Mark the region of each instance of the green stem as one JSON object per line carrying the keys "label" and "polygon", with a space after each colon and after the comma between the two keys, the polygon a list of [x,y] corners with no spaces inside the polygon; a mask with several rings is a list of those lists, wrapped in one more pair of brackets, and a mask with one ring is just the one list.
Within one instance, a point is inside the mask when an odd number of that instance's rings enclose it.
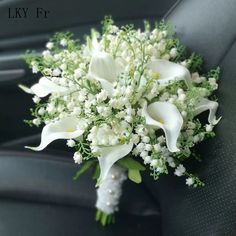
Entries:
{"label": "green stem", "polygon": [[112,214],[107,214],[102,211],[98,209],[97,208],[96,216],[95,218],[97,222],[101,223],[102,226],[111,225],[109,224],[114,224],[115,222],[115,216]]}

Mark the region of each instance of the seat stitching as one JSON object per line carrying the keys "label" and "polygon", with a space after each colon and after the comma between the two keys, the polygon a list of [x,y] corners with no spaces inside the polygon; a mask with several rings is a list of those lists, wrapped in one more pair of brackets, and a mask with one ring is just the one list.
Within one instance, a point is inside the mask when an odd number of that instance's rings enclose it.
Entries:
{"label": "seat stitching", "polygon": [[164,16],[163,18],[164,20],[171,15],[171,14],[183,0],[177,0],[173,5],[167,12]]}

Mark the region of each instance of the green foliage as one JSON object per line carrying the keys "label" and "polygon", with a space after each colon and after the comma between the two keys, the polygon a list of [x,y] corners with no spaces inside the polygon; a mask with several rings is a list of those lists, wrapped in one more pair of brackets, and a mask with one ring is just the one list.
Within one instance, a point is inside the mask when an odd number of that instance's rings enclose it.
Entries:
{"label": "green foliage", "polygon": [[168,36],[172,36],[173,35],[173,31],[172,27],[170,23],[166,22],[163,20],[162,20],[159,22],[156,21],[155,23],[155,27],[159,29],[161,31],[167,31],[168,35]]}
{"label": "green foliage", "polygon": [[140,172],[145,170],[145,167],[137,161],[135,160],[131,157],[126,157],[121,159],[116,163],[123,168],[128,170],[128,178],[132,181],[136,183],[140,183],[142,182],[142,178]]}
{"label": "green foliage", "polygon": [[128,178],[132,181],[138,184],[142,182],[142,178],[139,170],[135,169],[129,169],[128,172]]}
{"label": "green foliage", "polygon": [[114,22],[111,16],[109,15],[107,16],[105,16],[101,23],[102,25],[102,31],[104,34],[109,30],[110,26],[112,26]]}
{"label": "green foliage", "polygon": [[101,223],[103,225],[101,226],[106,226],[112,224],[116,223],[115,222],[115,216],[112,214],[107,214],[101,211],[102,210],[97,210],[95,219],[96,221]]}
{"label": "green foliage", "polygon": [[205,183],[200,180],[196,175],[190,174],[187,172],[186,171],[184,175],[188,177],[193,179],[193,183],[194,182],[192,186],[195,188],[200,187],[204,187],[205,185]]}
{"label": "green foliage", "polygon": [[30,127],[33,127],[34,125],[32,121],[33,120],[25,120],[27,119],[24,120],[22,121]]}
{"label": "green foliage", "polygon": [[191,72],[201,71],[202,66],[203,62],[203,60],[202,56],[196,53],[192,53],[189,59],[188,58],[189,64],[188,62],[188,67]]}
{"label": "green foliage", "polygon": [[187,55],[185,46],[184,46],[180,43],[179,39],[175,38],[173,38],[171,47],[173,47],[177,48],[177,52],[178,52],[176,57],[172,60],[175,62],[183,61],[185,59]]}
{"label": "green foliage", "polygon": [[36,51],[32,50],[27,50],[25,53],[24,58],[25,62],[29,65],[30,68],[32,68],[31,62],[34,61],[36,61],[37,58],[41,56],[37,55]]}
{"label": "green foliage", "polygon": [[79,172],[78,170],[73,179],[74,180],[76,180],[84,173],[91,167],[94,165],[95,161],[94,160],[90,160],[86,162],[85,162],[79,170]]}
{"label": "green foliage", "polygon": [[98,164],[94,166],[92,174],[92,179],[94,180],[98,180],[98,179],[100,175],[100,168],[99,164]]}
{"label": "green foliage", "polygon": [[67,41],[67,45],[66,47],[68,51],[75,51],[80,49],[79,41],[78,39],[74,39],[74,37],[73,33],[69,32],[58,32],[54,34],[50,41],[54,43],[54,46],[52,50],[54,53],[58,53],[61,52],[62,48],[62,46],[60,44],[61,40],[64,39]]}
{"label": "green foliage", "polygon": [[220,74],[221,72],[220,67],[215,68],[217,69],[211,69],[207,74],[207,78],[216,78],[214,79],[219,80]]}
{"label": "green foliage", "polygon": [[78,140],[78,142],[75,147],[78,152],[80,152],[83,157],[84,160],[89,160],[94,157],[93,156],[93,155],[90,148],[90,144],[88,142],[84,142],[80,140]]}
{"label": "green foliage", "polygon": [[133,170],[144,171],[145,169],[145,167],[137,161],[130,157],[126,157],[121,159],[116,163],[120,166],[128,170],[132,169]]}

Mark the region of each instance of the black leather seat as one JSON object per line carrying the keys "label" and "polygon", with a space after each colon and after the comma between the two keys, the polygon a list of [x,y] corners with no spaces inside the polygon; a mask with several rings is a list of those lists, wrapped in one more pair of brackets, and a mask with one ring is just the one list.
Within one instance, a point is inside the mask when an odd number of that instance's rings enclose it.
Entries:
{"label": "black leather seat", "polygon": [[182,179],[171,176],[166,176],[155,182],[146,174],[143,184],[136,186],[131,183],[126,183],[121,205],[121,211],[118,217],[117,224],[106,228],[100,226],[93,221],[95,193],[92,183],[86,174],[77,183],[71,182],[72,174],[76,169],[71,160],[65,157],[56,158],[54,156],[24,152],[17,153],[4,151],[0,153],[0,235],[6,236],[17,235],[89,235],[145,235],[156,236],[160,235],[169,236],[236,236],[236,160],[235,156],[236,150],[236,127],[234,123],[236,119],[236,99],[234,89],[236,89],[236,71],[236,46],[235,42],[236,2],[232,0],[223,1],[219,0],[184,0],[178,2],[167,14],[166,19],[174,26],[178,36],[190,51],[195,51],[201,53],[206,61],[204,70],[220,65],[222,69],[222,75],[218,95],[220,103],[219,114],[224,117],[216,129],[217,137],[199,145],[199,152],[204,160],[200,163],[194,163],[189,167],[205,181],[206,185],[203,189],[191,189],[186,187]]}
{"label": "black leather seat", "polygon": [[33,154],[29,152],[0,151],[0,236],[39,236],[46,235],[50,236],[55,235],[59,236],[74,235],[92,236],[93,235],[128,235],[128,234],[143,235],[149,230],[156,232],[160,232],[160,214],[158,205],[155,199],[149,193],[144,185],[140,186],[127,181],[123,189],[126,193],[121,200],[120,212],[118,216],[116,225],[105,229],[95,221],[95,213],[94,206],[96,197],[94,183],[88,173],[82,176],[79,181],[73,181],[72,179],[77,170],[72,160],[65,155],[61,156],[37,154]]}
{"label": "black leather seat", "polygon": [[198,150],[204,160],[199,164],[192,165],[192,169],[206,182],[206,186],[201,189],[189,189],[184,186],[184,182],[172,176],[162,178],[156,183],[147,181],[150,190],[156,197],[159,201],[161,207],[162,229],[163,235],[170,236],[174,235],[189,236],[206,236],[210,235],[223,236],[231,236],[236,235],[236,155],[236,125],[234,124],[236,119],[236,96],[235,92],[236,86],[236,43],[235,39],[236,33],[235,25],[236,19],[236,2],[233,0],[226,1],[214,0],[204,0],[200,1],[189,0],[179,1],[167,15],[165,19],[172,23],[178,36],[184,44],[189,50],[197,52],[203,55],[205,59],[205,69],[208,70],[213,67],[220,66],[222,71],[219,89],[217,95],[219,99],[220,107],[218,114],[223,117],[220,123],[216,128],[217,137],[206,142],[200,145]]}

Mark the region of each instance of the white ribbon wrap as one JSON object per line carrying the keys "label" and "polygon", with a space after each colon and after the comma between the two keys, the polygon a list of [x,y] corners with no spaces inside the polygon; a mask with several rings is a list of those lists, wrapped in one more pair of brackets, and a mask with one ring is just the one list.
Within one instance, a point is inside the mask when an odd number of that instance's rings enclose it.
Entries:
{"label": "white ribbon wrap", "polygon": [[116,211],[118,211],[118,206],[120,198],[122,194],[122,186],[123,182],[127,179],[127,175],[124,169],[121,168],[116,165],[113,165],[109,171],[108,175],[106,177],[102,182],[98,188],[97,191],[97,200],[96,205],[97,209],[98,209],[107,214],[112,214]]}

